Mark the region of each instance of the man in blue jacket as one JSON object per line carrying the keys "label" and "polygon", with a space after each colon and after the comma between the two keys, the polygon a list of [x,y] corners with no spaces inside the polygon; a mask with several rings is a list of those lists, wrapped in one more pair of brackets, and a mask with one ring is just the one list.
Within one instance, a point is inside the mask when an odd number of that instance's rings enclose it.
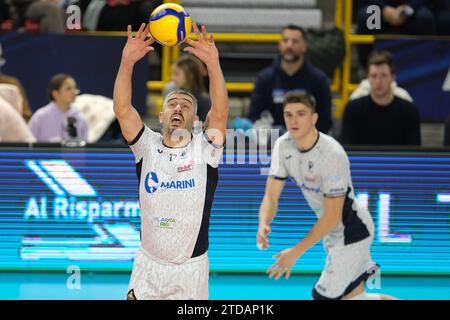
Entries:
{"label": "man in blue jacket", "polygon": [[332,126],[331,105],[331,94],[329,81],[325,73],[313,66],[305,56],[307,49],[307,44],[304,30],[300,27],[293,25],[287,25],[282,32],[282,37],[279,43],[280,56],[275,59],[272,65],[264,69],[258,74],[254,90],[251,97],[251,101],[249,118],[253,121],[257,120],[261,117],[261,113],[266,110],[270,112],[274,120],[273,126],[284,128],[283,111],[283,100],[286,93],[290,91],[307,93],[312,95],[316,99],[317,105],[317,112],[319,116],[317,126],[318,130],[324,133],[328,132]]}

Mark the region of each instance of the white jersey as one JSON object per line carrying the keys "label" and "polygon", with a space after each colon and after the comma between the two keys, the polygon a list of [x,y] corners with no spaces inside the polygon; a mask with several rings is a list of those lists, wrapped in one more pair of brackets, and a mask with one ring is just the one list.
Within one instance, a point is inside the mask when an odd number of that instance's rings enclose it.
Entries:
{"label": "white jersey", "polygon": [[204,133],[194,134],[189,144],[179,148],[172,148],[164,145],[161,134],[154,132],[145,125],[138,135],[130,145],[135,157],[139,184],[139,200],[141,212],[141,247],[147,255],[158,261],[179,264],[205,253],[208,247],[208,235],[210,212],[218,178],[218,164],[221,157],[223,148],[216,148],[208,140]]}
{"label": "white jersey", "polygon": [[334,138],[320,132],[314,146],[308,150],[300,151],[296,146],[294,141],[288,132],[277,139],[272,152],[272,160],[269,174],[276,179],[287,179],[289,175],[301,190],[307,202],[319,219],[324,212],[324,203],[325,197],[345,197],[341,223],[324,237],[324,245],[326,249],[331,247],[348,245],[368,238],[374,231],[373,222],[368,210],[360,206],[355,198],[350,171],[350,165],[347,154],[341,145]]}

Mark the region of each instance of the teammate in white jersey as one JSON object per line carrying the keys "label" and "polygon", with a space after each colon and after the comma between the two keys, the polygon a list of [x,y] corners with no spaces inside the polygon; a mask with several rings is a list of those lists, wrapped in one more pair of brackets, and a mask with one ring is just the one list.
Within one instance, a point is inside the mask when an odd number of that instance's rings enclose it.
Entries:
{"label": "teammate in white jersey", "polygon": [[207,128],[199,133],[193,132],[194,124],[199,121],[196,115],[197,105],[195,97],[187,91],[177,89],[166,96],[159,118],[162,125],[162,134],[156,133],[146,126],[131,104],[131,81],[134,64],[155,48],[151,47],[153,39],[147,39],[148,29],[143,23],[134,38],[131,33],[131,26],[128,27],[128,40],[123,50],[122,57],[114,88],[114,110],[120,124],[122,132],[135,156],[137,174],[139,182],[139,198],[141,213],[141,246],[135,258],[127,296],[128,299],[208,299],[209,260],[207,255],[210,212],[218,178],[218,163],[221,158],[225,134],[228,110],[228,97],[224,79],[219,62],[219,55],[212,36],[208,36],[205,26],[200,32],[195,22],[193,28],[197,37],[197,41],[186,39],[188,46],[184,50],[194,55],[206,64],[210,82],[211,108],[207,117]]}
{"label": "teammate in white jersey", "polygon": [[313,288],[313,299],[393,299],[388,295],[370,294],[365,293],[365,283],[370,276],[375,276],[378,267],[371,258],[370,247],[373,240],[374,226],[370,213],[366,208],[360,206],[356,200],[351,179],[349,161],[346,153],[340,144],[331,137],[318,131],[315,126],[318,116],[315,110],[315,101],[312,96],[302,93],[287,93],[284,102],[284,118],[288,132],[276,140],[272,153],[271,166],[264,196],[259,213],[259,226],[257,236],[257,246],[265,250],[269,245],[268,236],[271,230],[270,225],[277,212],[279,198],[288,177],[292,178],[302,191],[305,199],[317,216],[318,220],[303,240],[294,246],[284,250],[274,256],[277,260],[267,271],[270,277],[280,278],[285,274],[287,279],[290,275],[292,266],[307,250],[322,239],[327,256],[326,264],[319,280]]}

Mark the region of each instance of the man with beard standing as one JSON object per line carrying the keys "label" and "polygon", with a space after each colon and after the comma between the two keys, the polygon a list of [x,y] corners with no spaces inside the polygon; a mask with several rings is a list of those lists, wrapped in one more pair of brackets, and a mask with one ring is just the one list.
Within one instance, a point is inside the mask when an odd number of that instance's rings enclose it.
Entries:
{"label": "man with beard standing", "polygon": [[293,25],[284,26],[278,46],[280,54],[274,61],[272,65],[262,70],[258,75],[255,83],[255,87],[251,97],[251,101],[249,118],[253,121],[257,120],[261,117],[261,113],[266,110],[270,112],[274,120],[273,126],[285,129],[283,117],[283,100],[286,93],[290,92],[307,93],[312,95],[316,100],[318,117],[317,129],[326,134],[332,126],[331,107],[331,94],[329,81],[325,73],[313,66],[305,55],[308,47],[305,37],[305,31],[301,27]]}

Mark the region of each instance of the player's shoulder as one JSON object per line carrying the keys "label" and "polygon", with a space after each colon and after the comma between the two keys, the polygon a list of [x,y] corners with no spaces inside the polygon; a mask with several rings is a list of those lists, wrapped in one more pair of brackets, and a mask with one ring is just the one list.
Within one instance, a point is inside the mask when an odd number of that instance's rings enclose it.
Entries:
{"label": "player's shoulder", "polygon": [[318,143],[320,154],[323,159],[346,160],[348,160],[348,156],[345,150],[341,144],[337,140],[330,136],[326,134],[319,132],[320,135]]}
{"label": "player's shoulder", "polygon": [[291,148],[293,145],[292,141],[292,137],[290,136],[289,132],[287,132],[282,135],[275,141],[275,145],[278,145],[279,149],[284,150]]}
{"label": "player's shoulder", "polygon": [[144,123],[142,127],[136,136],[129,145],[133,145],[139,142],[149,146],[157,144],[162,144],[162,137],[160,133],[152,130],[152,129],[145,124]]}
{"label": "player's shoulder", "polygon": [[145,124],[143,124],[144,129],[144,133],[153,139],[158,141],[162,143],[162,135],[157,131],[152,130],[152,129]]}

